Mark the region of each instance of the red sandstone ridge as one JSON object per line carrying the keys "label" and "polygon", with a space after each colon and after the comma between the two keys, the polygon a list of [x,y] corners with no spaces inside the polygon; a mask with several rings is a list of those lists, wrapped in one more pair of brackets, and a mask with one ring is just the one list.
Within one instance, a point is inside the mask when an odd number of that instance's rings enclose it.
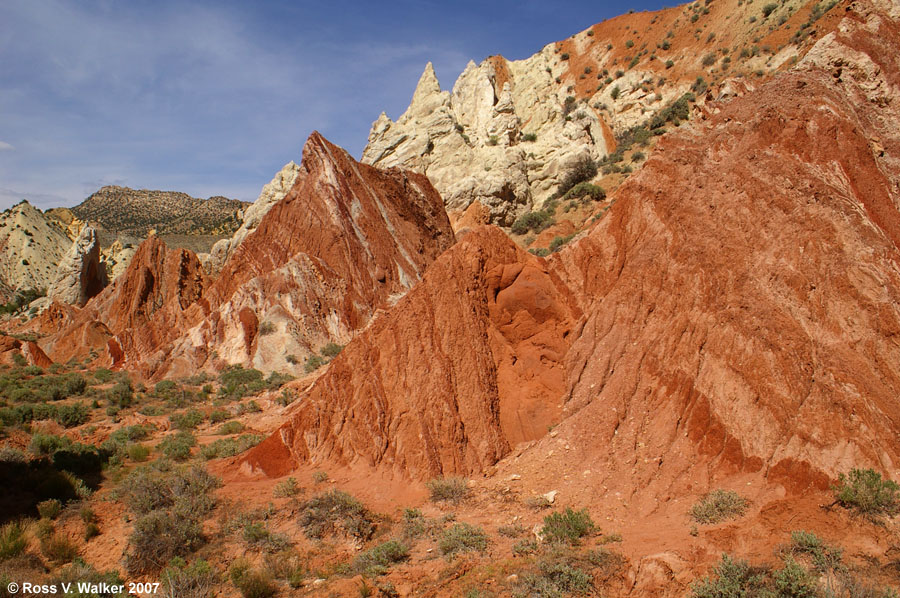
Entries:
{"label": "red sandstone ridge", "polygon": [[424,479],[440,474],[480,472],[497,461],[517,442],[538,438],[560,418],[565,381],[563,363],[573,325],[581,315],[568,291],[542,261],[516,247],[498,228],[486,227],[473,230],[432,265],[421,282],[389,312],[378,318],[342,352],[307,394],[282,429],[249,454],[247,461],[251,466],[276,475],[292,467],[292,460],[375,466]]}
{"label": "red sandstone ridge", "polygon": [[[642,171],[616,193],[614,206],[588,235],[550,261],[553,269],[506,246],[495,232],[471,233],[434,264],[418,287],[354,341],[311,390],[287,425],[247,458],[248,463],[279,474],[288,466],[264,460],[269,453],[317,462],[374,466],[423,479],[438,473],[480,471],[503,456],[514,442],[536,437],[557,417],[559,385],[547,385],[532,411],[520,409],[529,394],[526,377],[549,379],[565,370],[565,417],[556,434],[524,452],[514,467],[567,473],[586,500],[615,488],[627,496],[650,497],[635,508],[651,511],[670,496],[706,488],[712,479],[735,474],[755,475],[790,492],[825,486],[834,475],[851,467],[875,467],[896,477],[900,471],[900,407],[895,396],[900,384],[900,213],[900,127],[900,73],[894,49],[900,37],[895,6],[875,2],[851,6],[839,32],[823,39],[797,67],[750,93],[710,111],[709,119],[666,137]],[[546,332],[547,338],[522,335],[541,357],[511,375],[497,355],[511,347],[507,364],[518,364],[517,347],[497,319],[500,313]],[[509,279],[496,273],[506,267],[538,270]],[[516,297],[514,308],[494,310],[506,293]],[[504,405],[515,405],[515,415],[504,418]],[[591,464],[583,478],[580,464]]]}
{"label": "red sandstone ridge", "polygon": [[40,316],[45,328],[55,327],[59,332],[49,337],[44,344],[55,360],[61,362],[83,354],[92,349],[103,354],[109,364],[136,368],[142,363],[158,357],[156,353],[182,331],[186,325],[185,310],[199,300],[209,282],[197,258],[192,252],[182,249],[169,249],[157,236],[151,236],[141,244],[125,272],[81,310],[54,305]]}
{"label": "red sandstone ridge", "polygon": [[143,243],[126,273],[78,314],[51,308],[43,320],[54,319],[58,332],[43,343],[58,361],[104,342],[107,361],[138,369],[146,376],[178,375],[203,367],[239,363],[270,370],[290,371],[328,342],[346,343],[369,320],[377,308],[396,300],[421,278],[427,266],[456,240],[440,198],[424,176],[393,169],[381,170],[355,162],[346,152],[313,132],[304,148],[301,171],[290,193],[269,211],[224,265],[218,278],[210,284],[193,253],[169,250],[155,237]]}

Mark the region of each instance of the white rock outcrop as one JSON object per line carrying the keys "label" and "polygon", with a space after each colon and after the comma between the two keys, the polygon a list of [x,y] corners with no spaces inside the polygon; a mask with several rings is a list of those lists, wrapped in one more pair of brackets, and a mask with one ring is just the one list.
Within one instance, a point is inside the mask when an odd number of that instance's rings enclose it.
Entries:
{"label": "white rock outcrop", "polygon": [[425,173],[442,195],[448,210],[463,210],[476,200],[489,208],[492,222],[510,226],[517,215],[546,200],[555,190],[567,167],[585,155],[597,160],[609,152],[599,112],[586,104],[567,102],[566,88],[555,81],[554,72],[560,62],[550,46],[526,60],[509,62],[498,55],[476,65],[471,61],[456,82],[451,93],[441,90],[431,63],[427,65],[408,108],[396,123],[382,113],[372,127],[361,161],[380,167],[400,166]]}
{"label": "white rock outcrop", "polygon": [[84,226],[66,254],[60,262],[54,280],[48,288],[47,296],[51,299],[70,304],[82,306],[92,297],[99,293],[108,283],[106,268],[100,258],[100,243],[94,229],[89,226]]}
{"label": "white rock outcrop", "polygon": [[16,290],[33,289],[41,289],[46,290],[55,278],[57,267],[72,243],[60,226],[51,221],[39,210],[26,201],[23,201],[0,214],[0,284],[9,291],[3,294],[10,295]]}
{"label": "white rock outcrop", "polygon": [[256,201],[244,211],[242,225],[230,239],[223,239],[216,242],[211,249],[209,255],[203,260],[203,264],[209,274],[218,274],[226,260],[251,232],[256,229],[264,216],[271,208],[285,197],[293,186],[300,171],[300,166],[291,161],[282,168],[268,184],[264,185]]}

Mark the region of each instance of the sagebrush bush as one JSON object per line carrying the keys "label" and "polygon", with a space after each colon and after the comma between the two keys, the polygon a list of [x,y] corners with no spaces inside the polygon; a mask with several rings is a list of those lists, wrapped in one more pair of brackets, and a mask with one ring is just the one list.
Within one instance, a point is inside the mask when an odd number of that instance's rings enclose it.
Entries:
{"label": "sagebrush bush", "polygon": [[576,511],[568,506],[564,511],[551,513],[544,518],[544,525],[541,530],[544,540],[551,542],[560,542],[572,544],[578,543],[580,539],[594,532],[596,527],[587,510],[583,509]]}
{"label": "sagebrush bush", "polygon": [[133,575],[160,568],[174,557],[186,555],[200,547],[204,541],[200,521],[189,512],[172,512],[161,510],[155,510],[140,518],[134,523],[134,530],[129,539],[130,550],[126,556],[126,569]]}
{"label": "sagebrush bush", "polygon": [[187,460],[191,454],[191,448],[197,444],[195,437],[188,430],[182,430],[176,433],[168,435],[161,441],[157,447],[167,457],[179,461]]}
{"label": "sagebrush bush", "polygon": [[37,510],[40,517],[48,519],[55,519],[60,514],[62,506],[59,500],[53,499],[48,499],[37,504]]}
{"label": "sagebrush bush", "polygon": [[482,552],[486,550],[488,543],[488,536],[481,528],[465,523],[456,523],[444,531],[438,543],[439,549],[446,558],[451,559],[462,552],[477,551]]}
{"label": "sagebrush bush", "polygon": [[716,489],[706,495],[692,507],[690,513],[693,520],[701,524],[714,524],[743,515],[749,504],[747,500],[732,490]]}
{"label": "sagebrush bush", "polygon": [[396,540],[389,540],[372,548],[356,557],[354,561],[354,569],[362,573],[366,573],[376,575],[384,574],[391,565],[401,562],[409,558],[409,547],[405,544]]}
{"label": "sagebrush bush", "polygon": [[55,533],[41,540],[41,550],[45,557],[55,565],[59,565],[71,562],[78,554],[78,548],[66,535],[59,533]]}
{"label": "sagebrush bush", "polygon": [[166,598],[209,598],[212,594],[213,588],[217,582],[217,576],[208,562],[201,559],[195,561],[189,565],[184,559],[177,557],[170,561],[168,566],[164,569],[160,577],[162,596]]}
{"label": "sagebrush bush", "polygon": [[24,528],[20,522],[10,522],[0,526],[0,561],[15,557],[23,553],[27,543],[24,534]]}
{"label": "sagebrush bush", "polygon": [[430,494],[430,499],[434,502],[445,502],[458,503],[467,497],[469,493],[468,482],[465,478],[455,477],[437,478],[427,481],[426,486]]}
{"label": "sagebrush bush", "polygon": [[362,503],[352,496],[339,490],[332,490],[314,496],[304,504],[300,517],[300,523],[307,537],[319,539],[328,533],[342,532],[348,535],[364,541],[368,540],[375,531],[374,519]]}
{"label": "sagebrush bush", "polygon": [[838,484],[834,487],[835,497],[838,503],[870,519],[877,520],[885,516],[892,517],[900,512],[900,485],[893,481],[882,477],[880,473],[872,469],[853,469],[847,474],[840,474]]}

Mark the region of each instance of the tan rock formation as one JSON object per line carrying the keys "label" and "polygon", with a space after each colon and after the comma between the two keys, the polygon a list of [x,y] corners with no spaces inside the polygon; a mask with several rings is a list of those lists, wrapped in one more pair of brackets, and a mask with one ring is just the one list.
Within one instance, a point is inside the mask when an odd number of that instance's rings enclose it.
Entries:
{"label": "tan rock formation", "polygon": [[107,274],[105,266],[100,259],[100,245],[93,227],[84,226],[68,251],[58,265],[56,276],[48,290],[47,295],[49,299],[71,304],[82,306],[92,297],[98,294],[107,284]]}

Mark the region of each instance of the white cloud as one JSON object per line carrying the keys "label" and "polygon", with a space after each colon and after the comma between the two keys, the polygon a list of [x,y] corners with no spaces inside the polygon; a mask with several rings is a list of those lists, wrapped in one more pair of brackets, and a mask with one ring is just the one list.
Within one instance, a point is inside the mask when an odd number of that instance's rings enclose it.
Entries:
{"label": "white cloud", "polygon": [[6,142],[0,141],[0,152],[5,151],[11,151],[15,149],[14,146]]}

